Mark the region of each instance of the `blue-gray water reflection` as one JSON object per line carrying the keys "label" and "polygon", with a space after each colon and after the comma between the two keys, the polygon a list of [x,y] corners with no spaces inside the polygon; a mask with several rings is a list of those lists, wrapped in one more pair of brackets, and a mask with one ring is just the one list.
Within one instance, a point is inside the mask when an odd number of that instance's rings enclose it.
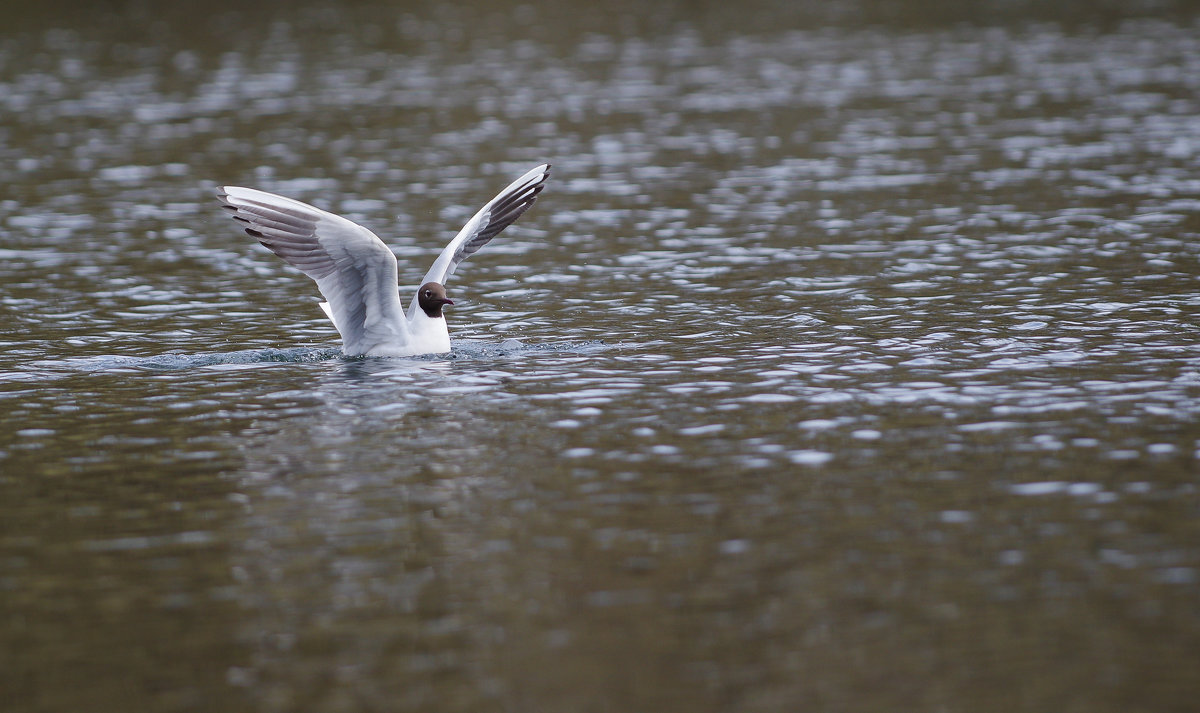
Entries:
{"label": "blue-gray water reflection", "polygon": [[[908,710],[1188,710],[1198,695],[1200,571],[1196,481],[1200,448],[1200,240],[1200,34],[1195,23],[1142,18],[1109,26],[813,24],[739,20],[708,7],[629,22],[521,10],[489,36],[450,10],[354,6],[339,15],[312,4],[288,17],[224,14],[198,28],[202,42],[164,42],[109,22],[0,33],[0,164],[9,168],[0,208],[0,399],[5,427],[0,437],[0,685],[17,710]],[[557,174],[536,207],[454,275],[453,354],[400,360],[343,358],[310,282],[235,232],[210,195],[216,183],[252,184],[328,207],[375,229],[399,255],[405,295],[456,228],[510,176],[545,159]],[[232,37],[214,30],[219,19],[243,21]]]}

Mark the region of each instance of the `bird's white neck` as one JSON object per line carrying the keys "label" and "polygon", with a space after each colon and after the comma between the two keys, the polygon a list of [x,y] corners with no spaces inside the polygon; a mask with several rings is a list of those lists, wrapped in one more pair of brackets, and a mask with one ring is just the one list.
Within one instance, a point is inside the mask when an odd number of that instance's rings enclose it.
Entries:
{"label": "bird's white neck", "polygon": [[431,318],[418,308],[414,314],[409,314],[409,324],[413,347],[418,349],[418,353],[439,353],[451,351],[450,340],[447,323],[444,317]]}

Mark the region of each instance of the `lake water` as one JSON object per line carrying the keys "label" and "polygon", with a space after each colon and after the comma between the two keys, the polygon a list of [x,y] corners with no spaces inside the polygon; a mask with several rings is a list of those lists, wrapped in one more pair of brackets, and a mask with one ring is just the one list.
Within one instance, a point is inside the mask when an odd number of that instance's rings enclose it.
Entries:
{"label": "lake water", "polygon": [[[660,6],[361,4],[223,7],[156,16],[134,2],[120,16],[60,3],[31,17],[10,9],[0,43],[0,688],[6,711],[1137,711],[1193,711],[1200,691],[1200,24],[1190,15],[960,19],[938,3],[833,5],[665,3]],[[398,254],[404,299],[460,224],[510,180],[543,160],[556,171],[536,206],[461,268],[450,283],[452,354],[405,359],[344,359],[312,282],[239,232],[211,195],[220,183],[255,186],[315,203],[373,228]]]}

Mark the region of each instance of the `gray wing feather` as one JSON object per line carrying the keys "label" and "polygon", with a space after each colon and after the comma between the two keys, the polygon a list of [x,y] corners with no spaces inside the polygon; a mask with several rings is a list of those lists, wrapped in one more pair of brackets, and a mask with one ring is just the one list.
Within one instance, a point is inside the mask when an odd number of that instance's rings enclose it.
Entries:
{"label": "gray wing feather", "polygon": [[529,171],[511,184],[476,213],[441,253],[421,282],[437,282],[444,285],[449,276],[453,274],[458,265],[510,225],[534,203],[550,175],[551,165],[543,164]]}
{"label": "gray wing feather", "polygon": [[218,197],[246,232],[278,256],[316,281],[319,289],[328,301],[330,317],[343,339],[345,353],[352,355],[362,354],[381,343],[396,344],[407,339],[407,329],[397,289],[397,266],[395,256],[376,235],[353,222],[296,200],[248,188],[226,186],[219,191]]}

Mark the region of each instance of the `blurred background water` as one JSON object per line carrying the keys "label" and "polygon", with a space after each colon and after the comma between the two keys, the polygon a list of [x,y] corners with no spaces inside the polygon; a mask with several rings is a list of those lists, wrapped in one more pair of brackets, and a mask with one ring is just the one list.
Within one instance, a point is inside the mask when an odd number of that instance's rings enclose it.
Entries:
{"label": "blurred background water", "polygon": [[[1191,3],[748,2],[582,3],[306,2],[257,4],[50,3],[0,8],[0,692],[4,711],[1191,711],[1200,695],[1200,22]],[[542,160],[557,171],[536,207],[462,268],[451,283],[453,354],[411,359],[344,359],[311,282],[237,231],[211,196],[223,182],[274,190],[337,211],[372,228],[398,253],[405,296],[459,225],[508,181]]]}

